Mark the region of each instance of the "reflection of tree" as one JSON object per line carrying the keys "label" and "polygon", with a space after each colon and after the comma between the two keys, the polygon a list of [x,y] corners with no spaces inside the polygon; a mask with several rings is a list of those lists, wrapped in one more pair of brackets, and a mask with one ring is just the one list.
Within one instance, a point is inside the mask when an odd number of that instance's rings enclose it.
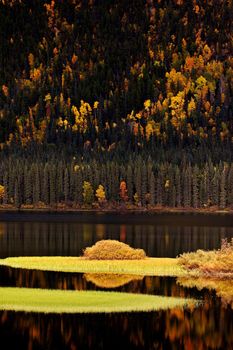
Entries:
{"label": "reflection of tree", "polygon": [[[180,284],[176,284],[176,278],[146,277],[142,280],[133,282],[120,287],[119,291],[138,292],[152,294],[161,294],[171,296],[196,297],[201,295],[203,299],[203,304],[196,308],[183,310],[179,309],[146,313],[122,314],[76,315],[54,315],[8,312],[0,312],[0,334],[1,344],[6,343],[8,349],[44,349],[48,350],[69,349],[118,349],[124,346],[128,349],[172,349],[176,350],[185,349],[233,349],[233,310],[229,307],[223,308],[219,298],[211,298],[211,292],[204,289],[200,292],[196,289],[185,288]],[[32,287],[38,287],[70,289],[97,289],[99,288],[87,282],[83,275],[74,274],[52,273],[40,271],[27,271],[6,268],[1,276],[12,285]]]}
{"label": "reflection of tree", "polygon": [[[0,240],[1,256],[4,257],[20,255],[32,255],[36,256],[41,255],[65,255],[74,256],[81,255],[84,248],[93,244],[100,239],[112,239],[121,240],[133,247],[140,247],[146,251],[149,256],[176,256],[182,252],[200,249],[213,249],[217,248],[222,237],[232,237],[233,234],[232,227],[226,227],[223,223],[220,231],[218,224],[214,227],[212,218],[209,228],[206,226],[207,222],[205,217],[205,225],[201,226],[192,226],[194,219],[188,216],[182,217],[182,222],[178,217],[170,219],[172,223],[176,220],[175,224],[172,227],[165,224],[155,224],[149,216],[141,221],[134,223],[137,218],[128,216],[123,220],[127,220],[127,226],[118,219],[112,223],[104,223],[107,217],[103,214],[100,220],[92,216],[85,219],[85,222],[72,222],[72,217],[70,221],[59,222],[52,222],[48,215],[44,217],[45,222],[5,222],[0,231],[4,230],[4,234],[0,234]],[[168,223],[169,217],[163,216],[160,220]],[[108,222],[112,217],[108,215]],[[187,221],[187,226],[182,225]]]}
{"label": "reflection of tree", "polygon": [[131,282],[131,281],[138,280],[142,280],[144,276],[137,275],[117,274],[111,274],[91,273],[87,273],[83,275],[87,281],[92,283],[101,288],[116,288],[122,286]]}
{"label": "reflection of tree", "polygon": [[229,308],[221,308],[220,302],[209,299],[209,293],[204,292],[204,305],[193,309],[176,309],[164,311],[146,313],[122,314],[76,315],[54,315],[6,312],[0,312],[0,332],[1,342],[8,344],[10,349],[13,339],[17,339],[18,349],[44,349],[48,350],[55,349],[118,349],[124,346],[128,349],[204,349],[232,349],[233,345],[233,325],[232,310]]}
{"label": "reflection of tree", "polygon": [[213,279],[201,277],[181,277],[177,279],[177,283],[184,287],[191,288],[196,288],[199,290],[206,288],[211,290],[215,290],[217,295],[221,298],[222,303],[226,306],[228,304],[230,305],[233,310],[233,280],[231,279]]}

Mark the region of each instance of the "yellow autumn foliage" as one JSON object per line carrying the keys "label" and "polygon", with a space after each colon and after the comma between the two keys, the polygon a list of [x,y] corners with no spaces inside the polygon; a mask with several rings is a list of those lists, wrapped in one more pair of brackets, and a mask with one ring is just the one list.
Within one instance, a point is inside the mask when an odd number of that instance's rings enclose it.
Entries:
{"label": "yellow autumn foliage", "polygon": [[104,202],[106,200],[105,189],[104,191],[104,186],[100,184],[97,189],[96,191],[96,195],[95,193],[97,200],[98,198],[98,202]]}
{"label": "yellow autumn foliage", "polygon": [[4,186],[2,185],[0,185],[0,200],[2,200],[4,196],[4,191],[5,193]]}

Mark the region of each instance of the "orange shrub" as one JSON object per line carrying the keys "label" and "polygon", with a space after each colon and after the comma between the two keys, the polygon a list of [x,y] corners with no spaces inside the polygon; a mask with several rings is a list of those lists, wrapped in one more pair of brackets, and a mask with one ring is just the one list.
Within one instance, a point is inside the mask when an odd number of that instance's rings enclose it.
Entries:
{"label": "orange shrub", "polygon": [[99,241],[94,245],[85,249],[83,254],[84,258],[92,260],[132,260],[137,259],[135,260],[147,258],[144,250],[142,249],[135,249],[124,243],[120,242],[116,240],[102,240],[100,241]]}

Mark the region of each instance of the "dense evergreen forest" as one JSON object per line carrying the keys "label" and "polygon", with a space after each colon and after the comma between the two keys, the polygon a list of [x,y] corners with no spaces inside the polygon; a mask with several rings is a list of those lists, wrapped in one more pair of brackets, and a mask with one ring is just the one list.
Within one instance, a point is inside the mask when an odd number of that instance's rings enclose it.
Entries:
{"label": "dense evergreen forest", "polygon": [[231,55],[233,0],[158,0],[109,1],[97,0],[82,1],[74,0],[0,0],[0,202],[1,206],[68,207],[80,208],[84,206],[105,207],[130,206],[146,207],[233,208],[233,59]]}

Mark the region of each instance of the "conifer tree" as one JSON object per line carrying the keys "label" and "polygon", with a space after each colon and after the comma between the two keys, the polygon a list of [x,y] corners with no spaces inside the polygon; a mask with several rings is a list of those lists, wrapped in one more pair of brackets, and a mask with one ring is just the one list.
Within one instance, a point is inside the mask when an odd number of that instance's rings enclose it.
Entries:
{"label": "conifer tree", "polygon": [[4,172],[3,179],[4,194],[3,199],[3,204],[7,204],[9,203],[8,190],[8,177],[7,172]]}
{"label": "conifer tree", "polygon": [[181,205],[181,183],[180,174],[180,170],[177,165],[175,169],[175,178],[174,182],[175,180],[176,196],[176,207],[180,207]]}
{"label": "conifer tree", "polygon": [[65,202],[67,203],[69,199],[69,175],[67,167],[65,170],[64,183],[64,194]]}
{"label": "conifer tree", "polygon": [[32,172],[34,181],[33,190],[33,199],[32,201],[34,205],[38,203],[40,200],[40,181],[39,170],[37,165],[33,164],[32,168]]}
{"label": "conifer tree", "polygon": [[153,172],[152,171],[150,178],[149,186],[150,200],[150,205],[153,206],[155,205],[155,177]]}
{"label": "conifer tree", "polygon": [[220,204],[219,202],[220,209],[224,209],[226,206],[226,170],[225,165],[221,173],[220,182]]}
{"label": "conifer tree", "polygon": [[21,204],[21,199],[19,187],[19,182],[17,178],[15,182],[14,193],[14,204],[16,208],[20,208]]}
{"label": "conifer tree", "polygon": [[93,203],[94,199],[94,192],[92,186],[89,181],[84,181],[83,186],[83,196],[84,204],[89,205],[91,205]]}
{"label": "conifer tree", "polygon": [[31,171],[29,167],[25,166],[24,169],[23,180],[24,178],[24,194],[23,199],[24,197],[24,203],[27,204],[31,204],[32,202],[32,184]]}
{"label": "conifer tree", "polygon": [[[233,164],[231,164],[228,174],[227,179],[227,206],[233,206]],[[4,186],[5,188],[5,185]]]}
{"label": "conifer tree", "polygon": [[83,200],[82,187],[83,183],[83,179],[81,169],[79,169],[75,174],[75,183],[74,200],[76,205],[78,204],[82,204]]}
{"label": "conifer tree", "polygon": [[193,167],[192,182],[192,207],[197,208],[199,207],[199,201],[198,194],[199,196],[198,181],[198,168],[196,165]]}
{"label": "conifer tree", "polygon": [[43,175],[43,194],[42,199],[43,197],[43,202],[48,205],[49,203],[50,196],[50,192],[49,179],[50,179],[49,168],[48,163],[46,163],[44,168]]}
{"label": "conifer tree", "polygon": [[130,201],[133,201],[133,175],[131,163],[130,165],[129,163],[127,167],[126,180],[128,191],[128,196]]}

